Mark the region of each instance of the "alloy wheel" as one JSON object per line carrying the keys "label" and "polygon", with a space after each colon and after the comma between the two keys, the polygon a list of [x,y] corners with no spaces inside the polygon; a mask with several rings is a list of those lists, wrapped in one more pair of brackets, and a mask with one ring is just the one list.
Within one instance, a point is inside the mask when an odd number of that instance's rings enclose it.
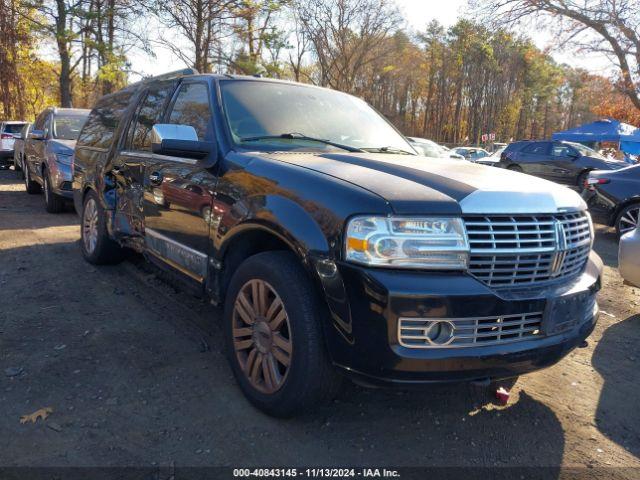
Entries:
{"label": "alloy wheel", "polygon": [[82,225],[83,233],[82,239],[83,239],[85,249],[90,255],[95,250],[98,236],[98,211],[96,203],[94,199],[90,198],[86,203],[84,208]]}
{"label": "alloy wheel", "polygon": [[637,207],[628,209],[620,218],[619,221],[619,230],[621,235],[631,231],[635,229],[638,225],[640,214],[640,207]]}
{"label": "alloy wheel", "polygon": [[273,287],[264,280],[254,279],[248,282],[240,289],[234,304],[232,318],[233,343],[237,359],[246,378],[254,388],[263,393],[272,394],[279,390],[284,383],[291,365],[292,347],[292,333],[288,315],[281,299]]}

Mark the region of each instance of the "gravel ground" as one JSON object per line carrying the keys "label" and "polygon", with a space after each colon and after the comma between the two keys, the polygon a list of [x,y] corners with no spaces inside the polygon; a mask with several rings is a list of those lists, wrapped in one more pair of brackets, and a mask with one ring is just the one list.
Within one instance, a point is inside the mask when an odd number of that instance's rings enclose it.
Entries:
{"label": "gravel ground", "polygon": [[[224,359],[218,310],[162,281],[151,267],[136,257],[113,267],[94,267],[83,261],[80,253],[78,220],[72,209],[57,216],[45,213],[42,195],[27,195],[15,171],[0,171],[0,443],[0,466],[304,466],[545,466],[555,476],[561,466],[594,469],[607,478],[638,478],[640,471],[640,290],[624,285],[617,271],[617,243],[611,230],[599,226],[595,247],[605,262],[604,286],[599,299],[603,313],[587,348],[576,350],[554,367],[519,379],[505,408],[493,404],[485,394],[470,386],[448,386],[417,393],[363,389],[349,384],[336,401],[304,416],[290,420],[272,419],[255,410],[243,398]],[[53,410],[46,420],[21,425],[20,417],[47,406]]]}

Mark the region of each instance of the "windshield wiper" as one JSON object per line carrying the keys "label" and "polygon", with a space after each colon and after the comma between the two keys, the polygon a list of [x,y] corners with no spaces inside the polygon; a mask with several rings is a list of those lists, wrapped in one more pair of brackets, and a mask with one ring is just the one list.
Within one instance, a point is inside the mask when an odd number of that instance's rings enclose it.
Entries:
{"label": "windshield wiper", "polygon": [[362,149],[338,143],[328,140],[311,137],[300,133],[293,132],[291,133],[285,133],[278,135],[266,135],[240,138],[240,142],[246,142],[266,140],[281,139],[301,140],[321,143],[345,150],[351,152],[362,152]]}
{"label": "windshield wiper", "polygon": [[368,147],[366,148],[362,148],[362,150],[373,153],[383,153],[396,154],[415,155],[415,153],[400,149],[392,147]]}

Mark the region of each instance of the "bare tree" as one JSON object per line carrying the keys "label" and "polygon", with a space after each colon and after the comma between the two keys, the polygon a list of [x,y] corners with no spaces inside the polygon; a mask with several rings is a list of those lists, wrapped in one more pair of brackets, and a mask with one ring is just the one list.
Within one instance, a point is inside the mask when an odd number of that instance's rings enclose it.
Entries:
{"label": "bare tree", "polygon": [[353,92],[356,85],[356,77],[371,63],[386,52],[380,49],[389,43],[382,41],[399,28],[401,20],[398,11],[389,0],[301,0],[296,3],[296,9],[305,31],[311,41],[320,71],[319,84],[345,91]]}
{"label": "bare tree", "polygon": [[[493,22],[513,24],[535,16],[542,20],[551,19],[555,29],[563,33],[560,38],[562,43],[579,43],[579,47],[585,51],[603,53],[611,56],[619,71],[619,79],[618,86],[623,93],[628,96],[636,108],[640,109],[640,0],[472,0],[472,7],[485,18]],[[593,40],[584,42],[583,33],[591,33]],[[564,22],[558,30],[558,20]]]}
{"label": "bare tree", "polygon": [[188,47],[178,39],[161,37],[160,42],[169,49],[182,61],[187,65],[193,67],[199,71],[205,73],[212,71],[213,53],[219,42],[225,26],[234,16],[234,10],[238,4],[238,0],[158,0],[155,7],[155,11],[160,21],[167,29],[179,32],[179,37],[187,41]]}

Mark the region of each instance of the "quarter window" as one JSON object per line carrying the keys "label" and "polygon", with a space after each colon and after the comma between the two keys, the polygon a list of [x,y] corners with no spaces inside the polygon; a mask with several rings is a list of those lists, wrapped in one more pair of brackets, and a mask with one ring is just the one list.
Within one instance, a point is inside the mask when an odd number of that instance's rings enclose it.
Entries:
{"label": "quarter window", "polygon": [[209,92],[206,84],[202,83],[186,83],[181,86],[176,99],[173,105],[169,120],[170,124],[190,125],[195,129],[199,140],[204,141],[212,140],[213,136],[213,128],[209,103]]}

